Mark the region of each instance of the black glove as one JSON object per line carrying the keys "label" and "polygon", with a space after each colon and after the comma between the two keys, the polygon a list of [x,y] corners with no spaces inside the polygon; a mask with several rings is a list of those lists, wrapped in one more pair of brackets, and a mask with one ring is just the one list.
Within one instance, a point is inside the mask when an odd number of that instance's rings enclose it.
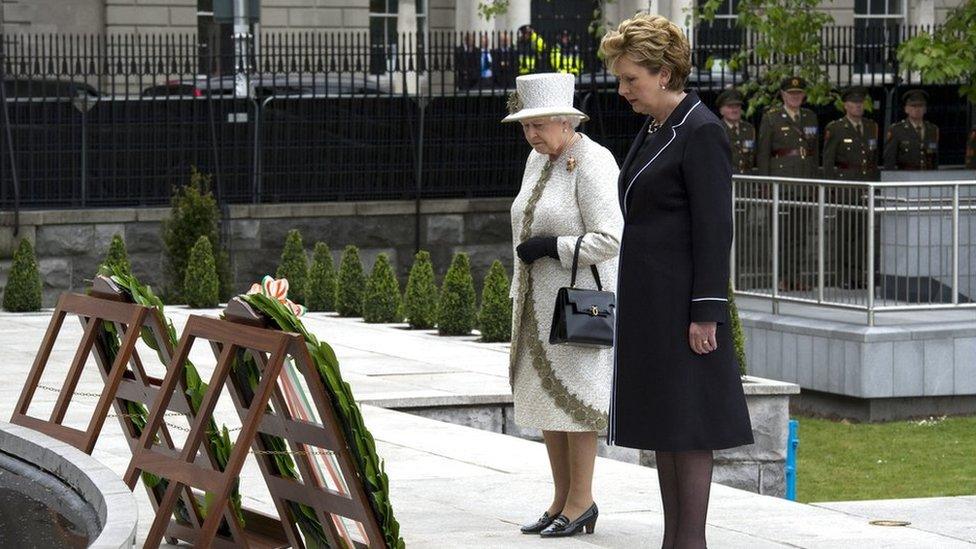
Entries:
{"label": "black glove", "polygon": [[516,252],[520,260],[527,264],[531,264],[538,259],[545,257],[550,257],[559,261],[557,242],[557,237],[532,237],[517,246]]}

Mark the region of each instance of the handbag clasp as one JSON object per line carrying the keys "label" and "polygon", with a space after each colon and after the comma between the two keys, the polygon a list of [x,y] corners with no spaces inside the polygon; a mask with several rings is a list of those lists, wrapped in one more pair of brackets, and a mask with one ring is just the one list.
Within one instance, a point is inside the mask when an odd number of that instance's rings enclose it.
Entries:
{"label": "handbag clasp", "polygon": [[597,306],[593,305],[590,309],[590,314],[593,316],[599,316],[599,310]]}

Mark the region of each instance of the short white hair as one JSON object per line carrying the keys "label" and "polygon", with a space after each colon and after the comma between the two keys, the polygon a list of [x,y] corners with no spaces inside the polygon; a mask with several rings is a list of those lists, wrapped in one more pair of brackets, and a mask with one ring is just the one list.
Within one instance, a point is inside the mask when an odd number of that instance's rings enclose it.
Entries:
{"label": "short white hair", "polygon": [[582,120],[582,117],[575,115],[558,115],[550,117],[550,121],[561,122],[568,122],[572,129],[576,129],[580,124]]}

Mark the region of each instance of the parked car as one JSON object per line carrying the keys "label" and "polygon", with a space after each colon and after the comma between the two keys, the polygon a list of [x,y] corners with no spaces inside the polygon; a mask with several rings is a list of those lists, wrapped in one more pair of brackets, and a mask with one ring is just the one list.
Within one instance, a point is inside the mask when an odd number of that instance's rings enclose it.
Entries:
{"label": "parked car", "polygon": [[[328,73],[326,74],[261,74],[251,75],[249,81],[256,97],[280,96],[301,97],[332,96],[362,96],[387,94],[391,91],[390,79],[373,76],[359,77],[349,74]],[[145,88],[140,95],[145,98],[166,97],[206,97],[208,92],[214,96],[225,97],[235,97],[236,83],[236,75],[223,75],[221,76],[199,76],[186,79],[172,80]]]}

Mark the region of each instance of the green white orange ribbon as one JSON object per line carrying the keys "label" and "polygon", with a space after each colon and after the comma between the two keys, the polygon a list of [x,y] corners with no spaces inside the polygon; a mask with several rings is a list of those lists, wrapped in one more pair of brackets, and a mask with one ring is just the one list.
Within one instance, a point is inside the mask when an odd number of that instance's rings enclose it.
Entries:
{"label": "green white orange ribbon", "polygon": [[286,306],[297,317],[303,316],[308,309],[304,306],[293,302],[287,298],[289,284],[287,278],[275,279],[269,275],[265,275],[260,284],[255,282],[248,291],[247,294],[262,294],[270,298],[277,300]]}

